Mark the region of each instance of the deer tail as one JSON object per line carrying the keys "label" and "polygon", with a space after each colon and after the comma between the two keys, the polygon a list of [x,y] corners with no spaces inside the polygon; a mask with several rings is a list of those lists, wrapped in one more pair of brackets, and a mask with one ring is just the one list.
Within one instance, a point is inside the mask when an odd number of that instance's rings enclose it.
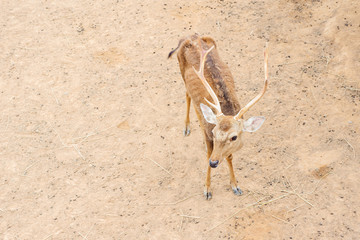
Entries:
{"label": "deer tail", "polygon": [[179,42],[177,47],[171,51],[168,55],[168,59],[177,51],[185,39],[181,39]]}

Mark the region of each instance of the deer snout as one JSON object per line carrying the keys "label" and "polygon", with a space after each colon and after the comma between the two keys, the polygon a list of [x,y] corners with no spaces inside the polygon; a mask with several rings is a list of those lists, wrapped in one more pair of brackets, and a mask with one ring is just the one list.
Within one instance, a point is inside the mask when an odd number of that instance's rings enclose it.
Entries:
{"label": "deer snout", "polygon": [[212,161],[212,159],[209,159],[209,163],[210,167],[215,168],[218,166],[219,162],[218,160]]}

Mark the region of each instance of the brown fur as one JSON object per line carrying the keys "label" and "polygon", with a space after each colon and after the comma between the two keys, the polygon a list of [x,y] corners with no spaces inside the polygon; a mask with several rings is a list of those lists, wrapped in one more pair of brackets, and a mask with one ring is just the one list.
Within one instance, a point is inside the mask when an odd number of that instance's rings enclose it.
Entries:
{"label": "brown fur", "polygon": [[220,130],[226,132],[232,127],[232,122],[227,119],[225,119],[219,123]]}

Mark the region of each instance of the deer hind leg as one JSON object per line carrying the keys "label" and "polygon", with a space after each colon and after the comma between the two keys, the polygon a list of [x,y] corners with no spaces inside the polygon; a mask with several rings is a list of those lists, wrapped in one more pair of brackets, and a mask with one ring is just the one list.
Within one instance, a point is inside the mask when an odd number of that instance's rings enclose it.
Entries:
{"label": "deer hind leg", "polygon": [[210,200],[212,197],[212,191],[210,186],[211,184],[211,168],[208,162],[212,152],[213,148],[213,142],[206,140],[207,154],[207,164],[208,168],[207,169],[207,174],[206,178],[205,185],[204,193],[206,200]]}
{"label": "deer hind leg", "polygon": [[233,156],[231,155],[229,155],[226,159],[228,163],[229,168],[230,182],[232,189],[235,195],[242,195],[242,191],[237,185],[237,181],[235,177],[232,162]]}
{"label": "deer hind leg", "polygon": [[187,108],[186,112],[185,125],[184,132],[184,136],[189,136],[191,131],[190,130],[190,117],[189,117],[191,101],[191,98],[187,92],[186,93],[186,102]]}

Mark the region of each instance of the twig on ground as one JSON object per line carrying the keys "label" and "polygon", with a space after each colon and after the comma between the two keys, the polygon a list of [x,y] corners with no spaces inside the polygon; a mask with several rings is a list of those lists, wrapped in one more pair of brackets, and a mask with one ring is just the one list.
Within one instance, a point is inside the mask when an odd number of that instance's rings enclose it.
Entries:
{"label": "twig on ground", "polygon": [[155,164],[158,166],[170,175],[172,174],[158,163],[152,159],[151,158],[147,158],[150,160]]}
{"label": "twig on ground", "polygon": [[288,82],[296,85],[300,85],[302,81],[298,82],[288,80],[287,78],[273,77],[271,78],[277,79],[284,80]]}
{"label": "twig on ground", "polygon": [[360,91],[360,89],[356,88],[349,87],[345,87],[346,89],[354,91]]}
{"label": "twig on ground", "polygon": [[[179,230],[180,232],[182,229],[183,224],[184,220],[184,216],[183,218],[182,216]],[[183,213],[183,211],[181,210],[182,215]]]}
{"label": "twig on ground", "polygon": [[49,235],[42,240],[44,240],[48,239],[52,236],[54,235],[52,234]]}
{"label": "twig on ground", "polygon": [[354,148],[345,137],[344,139],[348,145],[352,148],[353,152],[353,158],[356,159],[356,152]]}
{"label": "twig on ground", "polygon": [[75,141],[78,139],[82,139],[81,140],[78,144],[79,144],[85,141],[86,140],[88,139],[86,138],[93,136],[98,135],[112,128],[115,128],[116,126],[117,125],[112,125],[102,130],[100,130],[96,132],[89,133],[84,136],[80,137],[73,138],[72,140]]}
{"label": "twig on ground", "polygon": [[104,215],[106,216],[115,217],[119,217],[119,214],[116,214],[108,213]]}
{"label": "twig on ground", "polygon": [[288,186],[289,187],[293,190],[292,186],[290,182],[286,176],[285,173],[283,176],[285,179],[283,182],[284,187],[287,188],[287,184]]}
{"label": "twig on ground", "polygon": [[193,216],[185,215],[182,214],[178,216],[184,217],[198,219],[202,218],[198,216]]}
{"label": "twig on ground", "polygon": [[309,193],[306,194],[309,195],[313,193],[317,190],[318,186],[323,179],[327,176],[333,172],[331,171],[327,173],[320,178],[316,184],[314,190]]}
{"label": "twig on ground", "polygon": [[57,131],[57,130],[53,127],[50,128],[54,129],[55,132],[61,143],[64,147],[68,147],[70,146],[66,145]]}
{"label": "twig on ground", "polygon": [[315,102],[315,108],[314,106],[315,110],[318,105],[318,101],[317,98],[316,98],[313,90],[313,86],[310,86],[310,91],[313,98]]}
{"label": "twig on ground", "polygon": [[312,204],[307,200],[300,195],[301,194],[295,193],[297,196],[305,202],[312,207],[314,207],[313,204]]}
{"label": "twig on ground", "polygon": [[87,237],[94,227],[95,226],[95,222],[92,227],[90,229],[85,236],[86,239]]}
{"label": "twig on ground", "polygon": [[[109,137],[115,135],[114,132],[113,134],[109,134],[105,136],[101,136],[97,138],[87,139],[87,138],[82,140],[78,143],[76,144],[80,144],[87,140],[87,142],[94,142],[102,139],[106,137]],[[91,136],[93,136],[92,134]]]}
{"label": "twig on ground", "polygon": [[289,79],[284,78],[284,80],[290,83],[292,83],[296,85],[299,85],[303,82],[301,81],[297,82],[288,80]]}
{"label": "twig on ground", "polygon": [[286,192],[287,193],[296,195],[306,203],[312,207],[314,207],[313,204],[312,204],[307,200],[304,198],[298,193],[294,191],[288,191],[282,190],[282,192]]}
{"label": "twig on ground", "polygon": [[169,114],[167,113],[153,104],[151,100],[151,99],[148,101],[147,102],[153,110],[160,114],[167,116]]}
{"label": "twig on ground", "polygon": [[[295,157],[285,152],[285,153],[282,154],[285,155],[295,161],[296,161],[300,158],[296,157]],[[293,165],[294,164],[296,163],[293,163],[292,165],[288,166],[288,168]]]}
{"label": "twig on ground", "polygon": [[94,223],[93,225],[90,229],[86,234],[84,237],[80,232],[77,232],[82,238],[88,240],[87,237],[94,227],[95,225]]}
{"label": "twig on ground", "polygon": [[291,62],[279,64],[280,65],[284,66],[285,65],[299,64],[315,62],[321,62],[324,60],[315,60],[311,61],[305,61],[295,62]]}
{"label": "twig on ground", "polygon": [[81,153],[78,148],[77,144],[72,144],[73,147],[78,153],[83,160],[87,160],[85,158]]}
{"label": "twig on ground", "polygon": [[[56,135],[59,139],[64,148],[74,148],[75,150],[80,156],[83,160],[85,160],[87,159],[83,156],[78,147],[78,144],[82,143],[87,137],[92,136],[98,134],[98,133],[95,133],[91,135],[90,133],[90,135],[86,135],[84,139],[77,144],[73,144],[75,143],[69,145],[65,144],[63,140],[55,128],[51,126],[51,127],[55,132]],[[105,131],[115,126],[113,126],[106,128],[106,129],[99,132],[100,134],[100,132]]]}
{"label": "twig on ground", "polygon": [[53,90],[53,88],[51,88],[52,95],[55,99],[57,104],[60,105],[60,104],[57,97],[56,96]]}
{"label": "twig on ground", "polygon": [[[276,98],[276,102],[275,100],[276,104],[276,106],[272,112],[271,113],[269,117],[269,119],[272,119],[273,116],[276,112],[277,114],[280,107],[280,102],[279,98]],[[276,135],[278,134],[273,134]]]}
{"label": "twig on ground", "polygon": [[150,205],[154,206],[169,205],[177,205],[177,204],[187,200],[195,196],[201,195],[199,194],[195,194],[190,196],[175,202],[169,203],[165,203],[153,204]]}
{"label": "twig on ground", "polygon": [[294,225],[289,223],[289,222],[274,215],[269,215],[272,217],[278,220],[287,224],[289,224],[293,226],[294,228],[295,226]]}
{"label": "twig on ground", "polygon": [[269,177],[273,175],[273,174],[278,172],[281,171],[286,170],[293,166],[295,163],[293,163],[291,164],[285,168],[283,169],[278,169],[274,171],[269,175],[267,176]]}
{"label": "twig on ground", "polygon": [[263,206],[278,200],[283,198],[291,194],[289,193],[282,195],[276,198],[270,200],[266,202],[258,204],[261,206]]}
{"label": "twig on ground", "polygon": [[6,132],[10,122],[10,116],[8,116],[8,119],[4,129],[3,132]]}
{"label": "twig on ground", "polygon": [[262,135],[270,136],[271,137],[280,138],[282,141],[284,138],[284,137],[278,134],[274,134],[265,132],[266,133],[262,133]]}
{"label": "twig on ground", "polygon": [[287,213],[294,211],[301,207],[305,205],[306,204],[301,204],[301,205],[287,211]]}
{"label": "twig on ground", "polygon": [[88,239],[79,232],[77,232],[83,239],[88,240]]}
{"label": "twig on ground", "polygon": [[27,173],[28,169],[29,169],[34,165],[39,162],[41,161],[39,160],[37,161],[36,161],[28,166],[24,171],[23,175],[24,177]]}

